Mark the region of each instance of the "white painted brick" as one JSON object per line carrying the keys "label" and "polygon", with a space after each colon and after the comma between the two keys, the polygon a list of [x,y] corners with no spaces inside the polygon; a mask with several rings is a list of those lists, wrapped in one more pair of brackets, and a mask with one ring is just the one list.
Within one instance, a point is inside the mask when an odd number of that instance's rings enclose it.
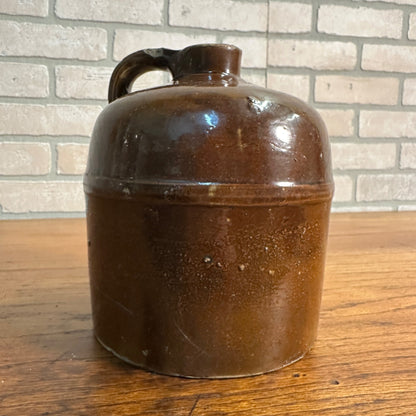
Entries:
{"label": "white painted brick", "polygon": [[181,49],[194,44],[205,43],[215,43],[216,39],[216,35],[201,35],[177,33],[173,33],[139,30],[120,29],[115,31],[114,50],[113,58],[118,61],[122,59],[129,54],[141,49],[158,48]]}
{"label": "white painted brick", "polygon": [[265,74],[249,72],[251,71],[242,69],[241,74],[242,79],[247,82],[257,86],[266,87],[266,78]]}
{"label": "white painted brick", "polygon": [[385,9],[376,9],[365,7],[360,7],[356,8],[333,5],[320,5],[318,12],[318,31],[323,33],[345,36],[374,37],[378,38],[383,37],[398,39],[401,37],[403,20],[403,13],[401,10]]}
{"label": "white painted brick", "polygon": [[[366,0],[364,1],[371,2],[378,2],[391,3],[403,5],[412,5],[416,6],[416,0]],[[353,0],[356,1],[362,1],[360,0]]]}
{"label": "white painted brick", "polygon": [[4,142],[0,144],[0,175],[42,175],[50,173],[51,163],[51,155],[49,143],[14,142]]}
{"label": "white painted brick", "polygon": [[352,136],[354,132],[354,126],[353,122],[354,116],[354,110],[326,109],[318,109],[318,111],[324,120],[327,127],[329,136],[334,137],[345,137]]}
{"label": "white painted brick", "polygon": [[162,23],[163,0],[148,0],[144,1],[130,0],[125,0],[121,3],[113,0],[97,0],[93,1],[77,0],[57,0],[55,8],[56,15],[61,18],[81,20],[88,20],[110,22],[157,25]]}
{"label": "white painted brick", "polygon": [[64,143],[56,145],[57,153],[57,174],[67,174],[76,175],[83,174],[85,171],[87,161],[88,153],[89,146],[87,144],[73,143]]}
{"label": "white painted brick", "polygon": [[359,175],[357,182],[357,201],[383,201],[396,200],[403,201],[416,199],[416,174],[380,174],[378,175]]}
{"label": "white painted brick", "polygon": [[166,72],[160,71],[152,71],[144,74],[137,78],[134,83],[132,87],[132,92],[161,86],[167,84],[171,84],[172,78],[171,74]]}
{"label": "white painted brick", "polygon": [[395,78],[377,78],[345,76],[317,76],[315,86],[315,100],[319,102],[348,103],[373,104],[378,104],[393,105],[397,103],[399,91],[399,80]]}
{"label": "white painted brick", "polygon": [[107,33],[104,29],[88,27],[66,27],[55,25],[28,23],[23,23],[11,21],[0,21],[0,56],[33,56],[55,58],[62,58],[86,60],[98,60],[106,58],[107,42]]}
{"label": "white painted brick", "polygon": [[248,37],[230,36],[226,36],[223,41],[225,43],[234,45],[238,47],[242,50],[242,67],[251,68],[265,68],[267,65],[267,37]]}
{"label": "white painted brick", "polygon": [[81,182],[48,181],[0,181],[0,205],[5,213],[51,212],[81,212],[85,210],[84,194]]}
{"label": "white painted brick", "polygon": [[400,168],[409,168],[416,169],[416,143],[402,143],[401,145],[400,164]]}
{"label": "white painted brick", "polygon": [[231,0],[222,0],[219,4],[218,0],[170,0],[169,5],[169,24],[173,26],[178,26],[197,27],[211,29],[245,31],[258,31],[265,32],[267,29],[267,2],[263,1],[250,2],[246,2]]}
{"label": "white painted brick", "polygon": [[387,45],[369,44],[363,45],[362,62],[362,69],[367,70],[410,73],[416,72],[416,46]]}
{"label": "white painted brick", "polygon": [[[107,67],[72,66],[67,65],[56,67],[56,95],[61,98],[94,99],[106,100],[108,96],[108,90],[110,78],[114,68]],[[152,71],[144,74],[137,78],[132,87],[132,91],[134,91],[152,88],[166,84],[163,71]]]}
{"label": "white painted brick", "polygon": [[22,15],[37,16],[44,17],[48,15],[48,0],[0,0],[0,13],[8,14],[13,15]]}
{"label": "white painted brick", "polygon": [[280,74],[272,73],[268,72],[267,77],[267,87],[294,96],[304,101],[308,101],[309,97],[309,84],[310,80],[308,75],[294,75]]}
{"label": "white painted brick", "polygon": [[352,199],[353,186],[353,182],[350,176],[344,175],[334,175],[335,189],[333,201],[336,202],[346,202]]}
{"label": "white painted brick", "polygon": [[310,31],[312,24],[312,5],[303,3],[282,2],[278,1],[270,1],[269,18],[269,31],[279,33],[305,33]]}
{"label": "white painted brick", "polygon": [[333,143],[331,147],[332,155],[333,168],[336,169],[346,170],[351,169],[387,169],[395,167],[396,153],[396,145],[392,143],[379,143],[375,144],[357,143]]}
{"label": "white painted brick", "polygon": [[68,66],[58,66],[55,68],[56,80],[56,93],[59,98],[75,98],[106,99],[108,94],[108,87],[113,68],[108,67]]}
{"label": "white painted brick", "polygon": [[359,205],[361,206],[349,206],[333,207],[331,208],[331,212],[337,213],[348,212],[382,212],[393,211],[393,207],[389,206],[379,205],[369,205],[365,206]]}
{"label": "white painted brick", "polygon": [[409,137],[416,137],[416,112],[403,112],[362,110],[360,113],[359,132],[360,137],[381,137],[379,138],[388,137],[394,138]]}
{"label": "white painted brick", "polygon": [[399,205],[398,207],[398,211],[416,211],[416,205]]}
{"label": "white painted brick", "polygon": [[402,104],[405,105],[416,105],[416,78],[408,78],[410,79],[405,79],[403,86],[403,93]]}
{"label": "white painted brick", "polygon": [[0,95],[12,97],[47,97],[49,94],[49,78],[47,66],[39,65],[22,63],[0,62],[0,71],[1,75],[0,80]]}
{"label": "white painted brick", "polygon": [[269,42],[269,65],[273,66],[296,67],[303,67],[317,70],[321,70],[325,69],[330,70],[353,69],[355,67],[357,56],[357,50],[355,45],[350,42],[326,41],[318,41],[287,39],[271,39]]}
{"label": "white painted brick", "polygon": [[95,121],[101,110],[101,106],[85,105],[46,105],[24,104],[0,103],[0,134],[20,135],[69,135],[90,136]]}
{"label": "white painted brick", "polygon": [[416,13],[411,13],[409,19],[409,23],[408,38],[413,40],[416,39]]}

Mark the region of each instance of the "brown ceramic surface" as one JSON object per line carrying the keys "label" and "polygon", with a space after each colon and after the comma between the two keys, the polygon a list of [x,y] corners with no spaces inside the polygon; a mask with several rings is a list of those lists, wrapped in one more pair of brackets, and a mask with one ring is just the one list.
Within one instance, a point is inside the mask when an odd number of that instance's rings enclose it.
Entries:
{"label": "brown ceramic surface", "polygon": [[[98,119],[94,130],[84,182],[87,200],[90,275],[95,333],[102,344],[126,361],[160,373],[193,377],[234,377],[261,373],[282,367],[302,357],[311,347],[317,332],[332,184],[329,145],[325,126],[317,113],[299,100],[284,94],[247,84],[239,78],[240,50],[229,45],[197,45],[178,52],[164,49],[140,51],[128,57],[115,69],[110,85],[108,105]],[[174,77],[174,85],[127,94],[135,77],[151,69],[169,69]]]}

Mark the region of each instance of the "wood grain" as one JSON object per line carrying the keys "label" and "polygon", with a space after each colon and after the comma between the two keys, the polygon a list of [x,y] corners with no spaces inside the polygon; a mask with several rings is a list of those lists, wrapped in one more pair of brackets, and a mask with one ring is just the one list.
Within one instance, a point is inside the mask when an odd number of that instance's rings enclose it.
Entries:
{"label": "wood grain", "polygon": [[312,352],[302,360],[280,371],[256,377],[228,380],[192,380],[156,375],[129,366],[119,361],[97,344],[92,335],[90,312],[85,227],[82,219],[0,221],[0,415],[194,415],[408,415],[416,413],[416,213],[397,213],[336,214],[332,216],[319,337]]}

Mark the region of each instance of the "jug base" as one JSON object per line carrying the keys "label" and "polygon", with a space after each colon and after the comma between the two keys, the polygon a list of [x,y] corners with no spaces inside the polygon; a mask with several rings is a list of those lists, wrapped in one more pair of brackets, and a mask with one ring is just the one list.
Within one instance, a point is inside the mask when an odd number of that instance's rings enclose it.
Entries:
{"label": "jug base", "polygon": [[303,352],[299,355],[294,358],[287,361],[274,368],[263,371],[244,374],[222,375],[216,375],[202,376],[194,375],[182,374],[171,372],[164,372],[163,370],[159,370],[151,368],[139,363],[137,363],[119,354],[114,350],[110,347],[105,344],[96,334],[95,337],[100,345],[110,352],[116,357],[126,363],[130,365],[145,371],[156,374],[160,375],[184,378],[191,379],[231,379],[238,378],[251,377],[258,376],[274,372],[293,364],[305,357],[311,350],[313,346],[310,346],[307,350]]}

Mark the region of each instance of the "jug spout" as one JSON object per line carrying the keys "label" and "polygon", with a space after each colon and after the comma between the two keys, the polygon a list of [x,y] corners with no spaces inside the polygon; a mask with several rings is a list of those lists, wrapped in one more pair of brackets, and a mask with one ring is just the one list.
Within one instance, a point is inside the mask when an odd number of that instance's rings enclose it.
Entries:
{"label": "jug spout", "polygon": [[187,75],[201,73],[219,73],[239,76],[241,63],[241,50],[233,45],[223,44],[201,44],[191,46],[179,51],[175,54],[171,56],[170,68],[175,80]]}

